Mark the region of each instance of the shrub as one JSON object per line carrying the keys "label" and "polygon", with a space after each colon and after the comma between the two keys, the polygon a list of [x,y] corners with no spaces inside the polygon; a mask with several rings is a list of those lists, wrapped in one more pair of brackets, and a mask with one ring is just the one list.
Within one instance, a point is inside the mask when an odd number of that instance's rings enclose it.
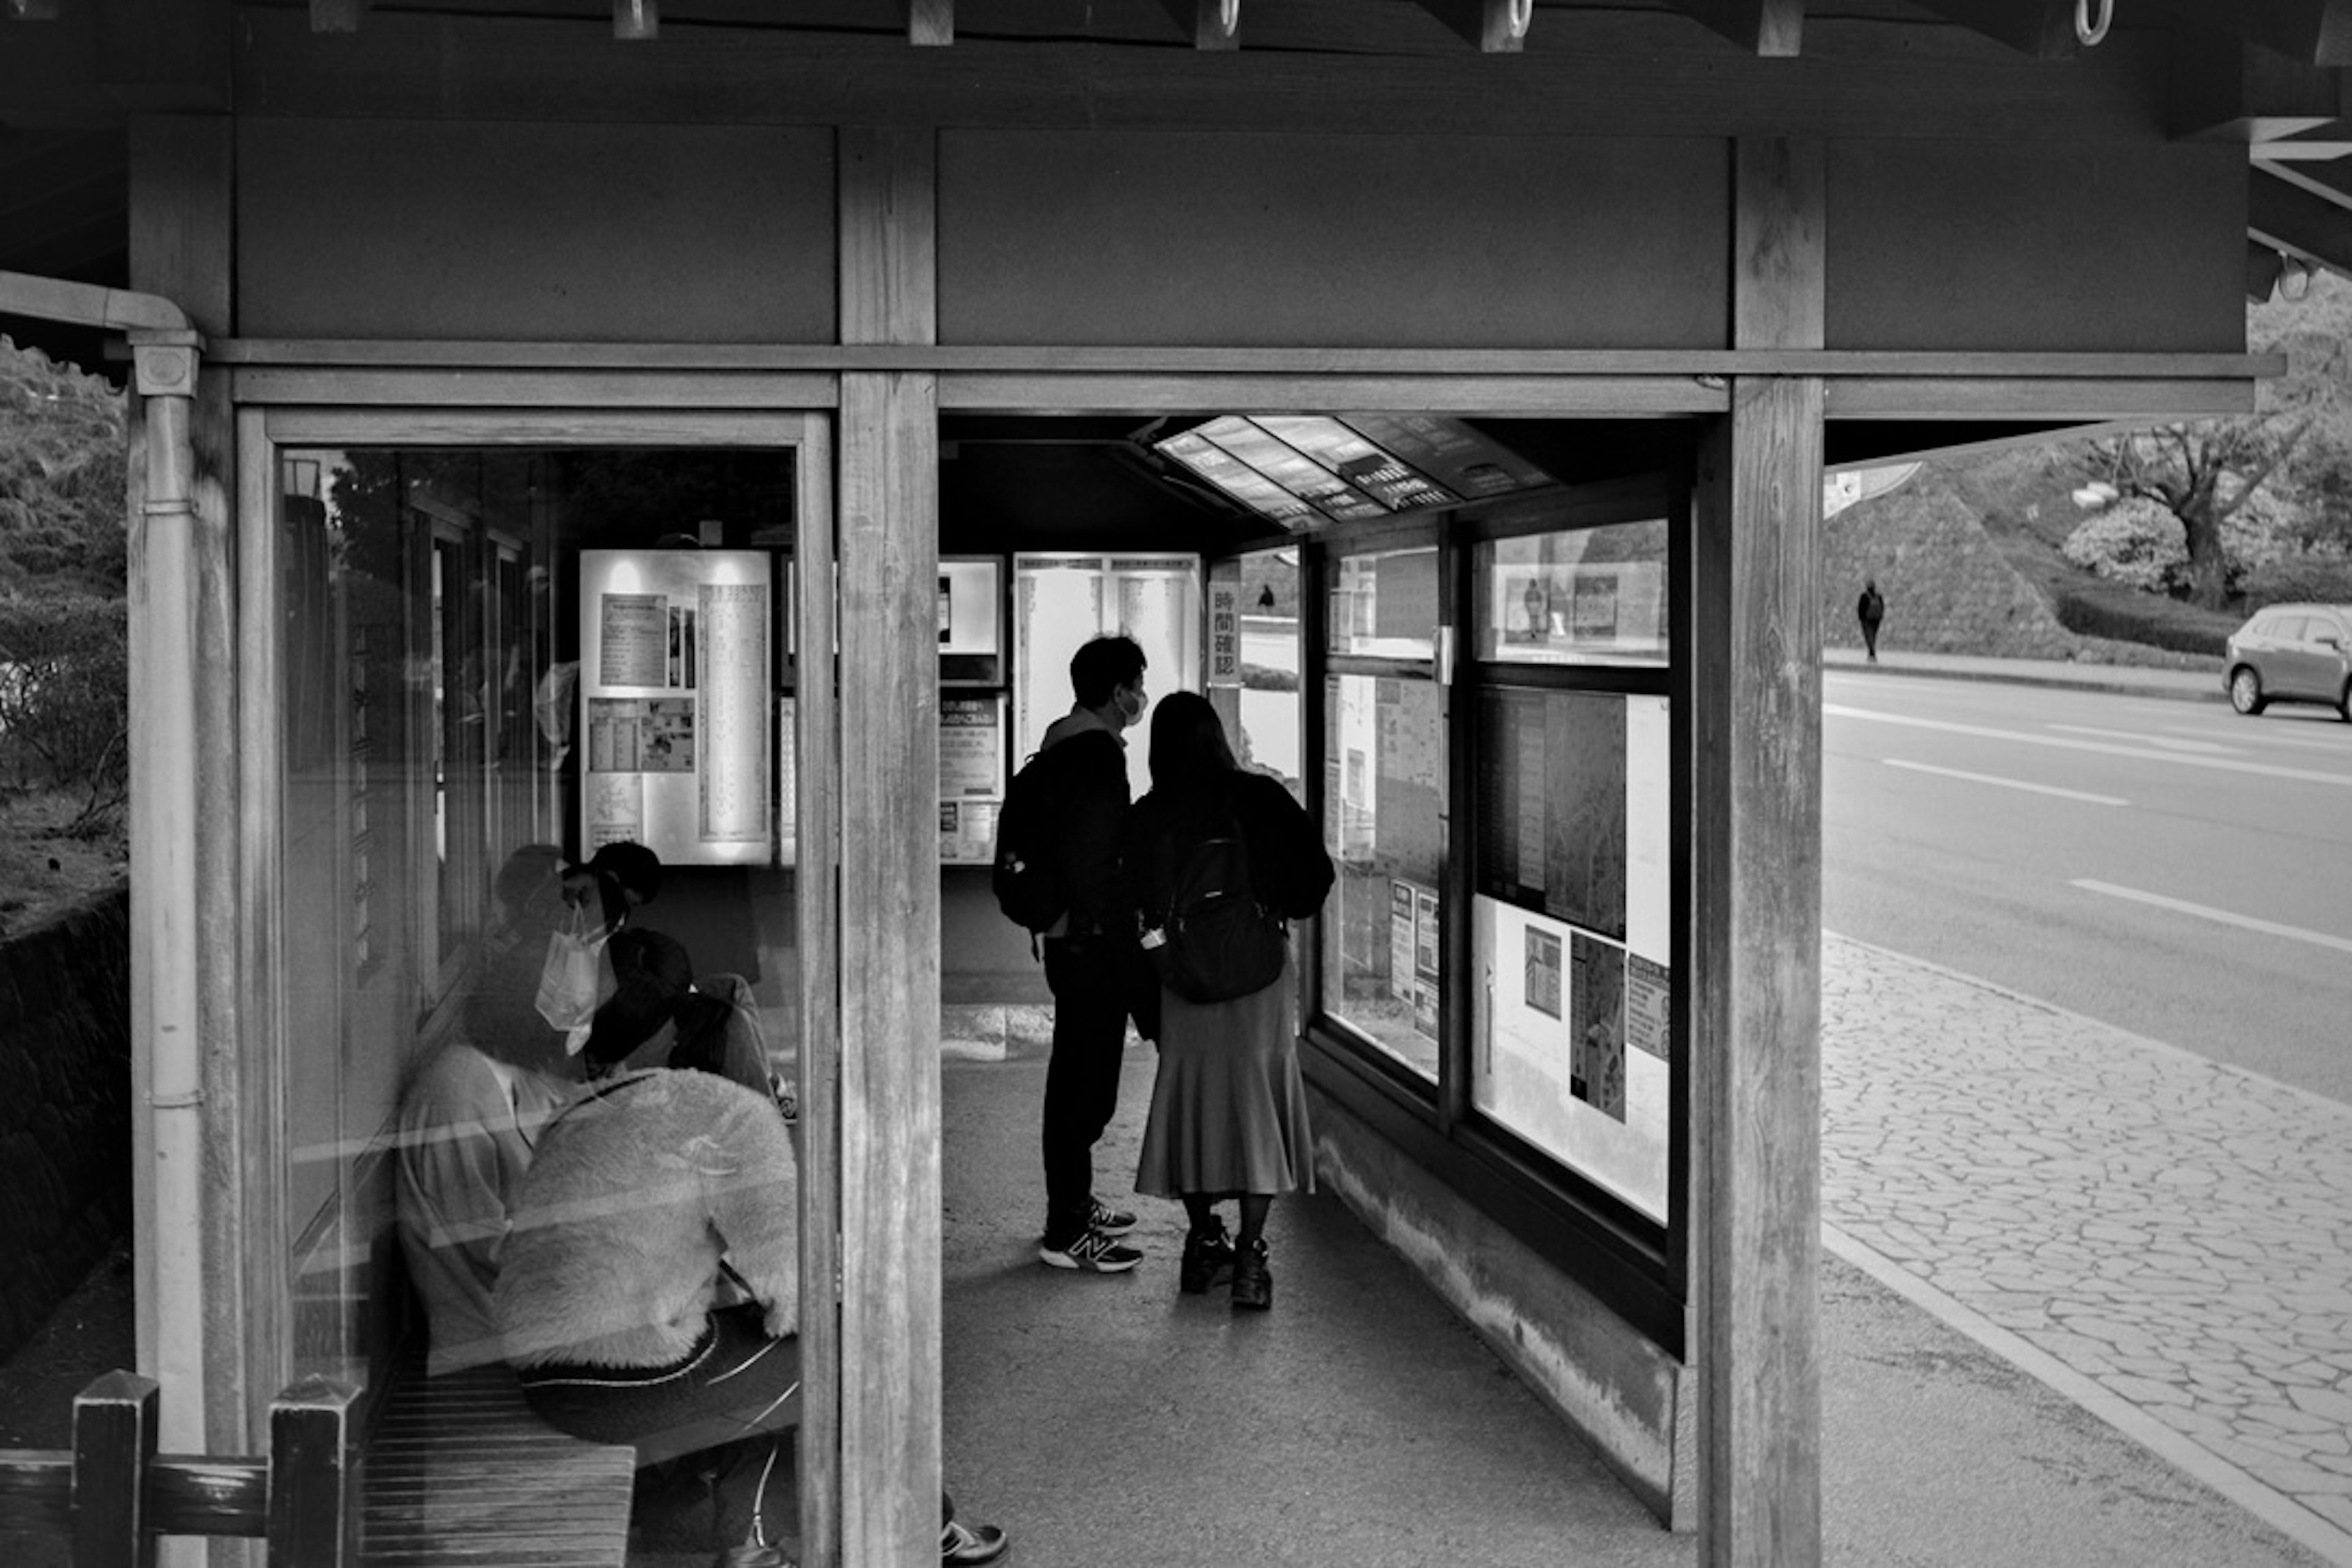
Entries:
{"label": "shrub", "polygon": [[2106,507],[2078,525],[2068,536],[2061,551],[2067,561],[2106,579],[2148,592],[2168,592],[2184,581],[2188,560],[2185,533],[2179,521],[2158,504],[2135,497]]}
{"label": "shrub", "polygon": [[127,619],[125,601],[79,595],[0,600],[0,737],[19,784],[44,784],[73,791],[83,802],[74,830],[92,830],[126,800],[128,792]]}
{"label": "shrub", "polygon": [[2248,571],[2243,584],[2245,607],[2249,614],[2270,604],[2294,602],[2352,603],[2352,557],[2333,553],[2307,552],[2285,556]]}
{"label": "shrub", "polygon": [[2228,630],[2236,624],[2228,617],[2191,616],[2188,606],[2152,595],[2136,603],[2137,595],[2101,591],[2090,590],[2059,595],[2053,607],[2063,626],[2080,635],[2148,645],[2187,654],[2220,656],[2223,651]]}

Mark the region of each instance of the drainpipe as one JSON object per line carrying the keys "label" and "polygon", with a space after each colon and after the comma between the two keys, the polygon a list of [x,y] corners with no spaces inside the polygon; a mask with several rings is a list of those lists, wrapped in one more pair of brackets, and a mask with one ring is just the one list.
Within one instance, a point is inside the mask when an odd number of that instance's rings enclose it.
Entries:
{"label": "drainpipe", "polygon": [[163,1384],[160,1413],[163,1448],[202,1453],[206,1446],[203,1148],[205,1142],[201,1079],[196,878],[197,629],[194,597],[195,468],[191,421],[203,342],[184,310],[160,297],[0,270],[0,312],[122,331],[133,348],[134,390],[144,401],[144,477],[142,512],[131,542],[131,821],[133,1086],[145,1067],[147,1121],[134,1139],[134,1238],[138,1267],[141,1364]]}

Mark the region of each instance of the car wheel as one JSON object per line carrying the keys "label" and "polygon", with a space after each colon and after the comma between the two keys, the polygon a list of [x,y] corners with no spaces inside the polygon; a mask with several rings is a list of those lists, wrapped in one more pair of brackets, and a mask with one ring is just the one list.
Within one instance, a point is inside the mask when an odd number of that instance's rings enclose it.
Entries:
{"label": "car wheel", "polygon": [[2352,678],[2348,678],[2336,703],[2336,709],[2340,718],[2347,722],[2352,722]]}
{"label": "car wheel", "polygon": [[2231,673],[2229,687],[2230,701],[2234,710],[2242,715],[2258,715],[2265,705],[2259,677],[2252,668],[2241,666]]}

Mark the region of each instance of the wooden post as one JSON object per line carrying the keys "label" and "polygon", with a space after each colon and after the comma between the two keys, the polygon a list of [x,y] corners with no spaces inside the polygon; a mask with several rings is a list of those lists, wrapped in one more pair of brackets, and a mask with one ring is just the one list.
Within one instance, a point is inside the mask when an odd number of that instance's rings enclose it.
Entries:
{"label": "wooden post", "polygon": [[[1820,637],[1822,383],[1817,377],[1738,379],[1728,413],[1702,447],[1693,502],[1695,763],[1693,1118],[1701,1443],[1700,1561],[1707,1568],[1803,1568],[1821,1560],[1819,1354]],[[1772,140],[1740,142],[1736,154],[1735,329],[1738,347],[1821,347],[1823,326],[1822,155],[1818,142]]]}
{"label": "wooden post", "polygon": [[[937,378],[929,374],[853,373],[843,376],[838,439],[840,636],[842,1289],[841,1429],[844,1560],[866,1568],[927,1568],[937,1560],[940,1462],[940,876],[938,858]],[[846,131],[841,143],[842,328],[845,342],[928,343],[936,334],[932,248],[934,150],[929,132]]]}
{"label": "wooden post", "polygon": [[160,1386],[152,1378],[119,1371],[101,1375],[75,1397],[73,1417],[72,1551],[76,1568],[152,1568],[156,1546],[146,1510],[147,1480],[156,1455]]}
{"label": "wooden post", "polygon": [[357,1436],[354,1426],[358,1391],[350,1385],[314,1375],[288,1387],[272,1403],[269,1418],[270,1444],[267,1535],[269,1568],[353,1568],[358,1563],[359,1503]]}

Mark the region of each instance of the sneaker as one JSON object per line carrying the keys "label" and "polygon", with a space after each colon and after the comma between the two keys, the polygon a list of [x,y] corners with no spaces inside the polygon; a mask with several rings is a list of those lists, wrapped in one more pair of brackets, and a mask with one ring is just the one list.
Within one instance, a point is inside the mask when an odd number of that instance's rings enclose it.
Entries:
{"label": "sneaker", "polygon": [[1005,1555],[1009,1548],[1009,1539],[1001,1528],[991,1525],[971,1527],[951,1520],[942,1528],[940,1542],[941,1563],[957,1568],[994,1563]]}
{"label": "sneaker", "polygon": [[1271,1278],[1267,1264],[1267,1249],[1262,1238],[1237,1251],[1233,1270],[1231,1290],[1231,1306],[1234,1310],[1265,1310],[1271,1308]]}
{"label": "sneaker", "polygon": [[1041,1242],[1038,1255],[1044,1263],[1057,1268],[1114,1273],[1131,1269],[1141,1261],[1141,1252],[1119,1243],[1114,1237],[1099,1230],[1088,1229],[1060,1247]]}
{"label": "sneaker", "polygon": [[1203,1294],[1214,1285],[1227,1281],[1232,1276],[1235,1255],[1229,1237],[1220,1220],[1213,1230],[1187,1234],[1180,1267],[1180,1291],[1186,1294]]}
{"label": "sneaker", "polygon": [[1138,1224],[1138,1216],[1134,1213],[1112,1208],[1095,1199],[1091,1204],[1088,1224],[1090,1229],[1112,1235],[1121,1235],[1130,1230]]}

